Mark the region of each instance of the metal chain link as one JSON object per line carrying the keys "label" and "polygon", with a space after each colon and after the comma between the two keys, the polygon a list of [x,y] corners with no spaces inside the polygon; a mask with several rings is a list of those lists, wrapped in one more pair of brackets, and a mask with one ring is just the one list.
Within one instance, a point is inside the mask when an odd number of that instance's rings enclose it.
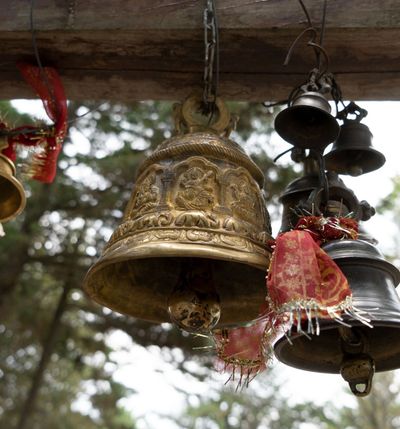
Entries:
{"label": "metal chain link", "polygon": [[204,109],[206,114],[212,112],[216,100],[217,94],[219,68],[218,27],[214,0],[206,0],[206,6],[203,17],[204,29],[204,43],[205,47],[204,68],[204,74],[203,79],[204,83],[203,98]]}

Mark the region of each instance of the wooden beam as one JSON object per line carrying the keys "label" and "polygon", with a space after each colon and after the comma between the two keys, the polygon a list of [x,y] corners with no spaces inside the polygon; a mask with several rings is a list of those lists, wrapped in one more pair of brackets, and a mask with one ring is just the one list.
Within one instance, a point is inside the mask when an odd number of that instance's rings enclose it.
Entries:
{"label": "wooden beam", "polygon": [[[49,0],[35,0],[34,16],[37,43],[43,63],[56,67],[60,71],[69,99],[109,99],[125,101],[147,99],[182,99],[195,88],[201,88],[202,82],[204,48],[202,22],[203,0],[112,0],[100,3],[93,0],[56,2]],[[292,87],[304,81],[314,64],[313,52],[306,45],[306,39],[298,44],[287,68],[283,64],[288,48],[305,25],[305,19],[297,0],[216,0],[220,27],[220,92],[227,99],[260,101],[286,98]],[[335,0],[328,3],[327,27],[324,45],[330,56],[330,69],[337,77],[346,98],[400,100],[400,5],[398,0],[371,1],[367,0]],[[29,98],[34,96],[17,72],[16,61],[34,61],[29,22],[30,0],[1,0],[2,18],[0,22],[0,44],[2,52],[0,63],[0,98]],[[305,2],[315,23],[320,21],[322,1],[309,0]]]}
{"label": "wooden beam", "polygon": [[[170,29],[175,30],[188,29],[201,29],[203,10],[206,2],[202,0],[110,0],[106,1],[92,0],[67,0],[63,1],[45,0],[34,0],[34,13],[35,27],[42,31],[67,29],[76,30],[139,30]],[[294,0],[215,0],[221,29],[226,28],[236,29],[304,27],[306,20],[298,2]],[[327,26],[339,28],[398,28],[400,24],[400,11],[398,0],[336,0],[328,2]],[[2,0],[0,30],[11,31],[29,30],[30,0]],[[323,2],[315,0],[304,0],[312,19],[316,23],[320,22]]]}

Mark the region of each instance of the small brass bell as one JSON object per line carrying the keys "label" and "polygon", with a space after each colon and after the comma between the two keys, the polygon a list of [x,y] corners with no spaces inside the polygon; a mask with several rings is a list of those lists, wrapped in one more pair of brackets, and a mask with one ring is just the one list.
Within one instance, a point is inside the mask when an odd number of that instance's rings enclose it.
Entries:
{"label": "small brass bell", "polygon": [[330,143],[336,140],[339,134],[339,125],[334,117],[330,114],[331,108],[328,101],[321,93],[313,91],[309,91],[301,94],[293,100],[289,107],[280,112],[275,119],[275,130],[282,138],[296,147],[303,149],[313,149],[321,151]]}
{"label": "small brass bell", "polygon": [[267,244],[271,237],[270,221],[262,191],[264,176],[258,167],[244,152],[239,145],[228,139],[232,121],[225,105],[219,98],[216,102],[215,121],[202,123],[199,118],[200,98],[190,97],[182,104],[175,107],[175,126],[177,135],[163,142],[139,167],[137,179],[121,225],[116,229],[98,262],[88,271],[83,288],[93,300],[116,311],[148,321],[160,323],[172,320],[183,329],[194,332],[210,331],[215,326],[238,325],[256,318],[265,299],[265,273],[271,255]]}
{"label": "small brass bell", "polygon": [[335,171],[339,174],[358,176],[376,170],[383,166],[386,161],[384,155],[372,147],[372,135],[368,127],[356,120],[346,120],[340,128],[340,134],[331,151],[325,157],[326,169]]}
{"label": "small brass bell", "polygon": [[345,321],[350,327],[345,327],[333,321],[321,319],[319,321],[321,332],[319,336],[311,335],[311,340],[293,331],[289,340],[283,336],[274,346],[277,358],[284,363],[299,369],[328,373],[340,373],[348,381],[353,392],[360,397],[367,394],[370,388],[373,372],[392,370],[400,367],[400,301],[395,289],[400,280],[400,271],[383,258],[375,246],[362,240],[342,240],[330,242],[322,247],[341,269],[347,278],[352,291],[354,307],[365,312],[373,328],[362,325],[360,321],[354,320],[345,316]]}
{"label": "small brass bell", "polygon": [[22,185],[15,177],[16,171],[13,162],[6,156],[0,153],[0,223],[4,223],[12,219],[22,212],[26,203],[26,196]]}

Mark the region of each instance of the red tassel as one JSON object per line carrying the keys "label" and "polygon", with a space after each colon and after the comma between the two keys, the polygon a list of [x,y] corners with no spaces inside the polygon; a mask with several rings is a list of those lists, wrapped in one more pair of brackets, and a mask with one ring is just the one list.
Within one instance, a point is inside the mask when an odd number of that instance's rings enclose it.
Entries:
{"label": "red tassel", "polygon": [[39,152],[34,155],[28,174],[34,179],[46,183],[50,183],[55,179],[57,164],[57,159],[61,149],[67,130],[67,104],[62,82],[57,72],[54,68],[48,67],[41,68],[24,63],[18,63],[17,65],[21,73],[27,82],[35,91],[41,99],[48,116],[54,123],[52,127],[48,128],[44,127],[24,126],[11,130],[12,134],[9,138],[9,147],[8,151],[15,156],[15,144],[27,146],[34,146],[39,148]]}
{"label": "red tassel", "polygon": [[[357,239],[358,225],[354,219],[316,216],[308,216],[300,219],[295,230],[280,234],[274,243],[269,243],[273,253],[268,273],[266,305],[259,319],[250,327],[229,329],[214,335],[218,356],[225,369],[231,372],[231,380],[239,372],[239,386],[245,380],[246,384],[256,375],[265,369],[273,354],[273,344],[276,339],[295,326],[306,335],[311,334],[319,334],[319,317],[336,319],[339,323],[345,323],[341,317],[344,312],[368,325],[369,320],[365,318],[359,310],[353,307],[350,288],[347,279],[333,260],[320,248],[320,244],[331,240],[347,238]],[[303,322],[308,322],[305,330],[303,330]]]}

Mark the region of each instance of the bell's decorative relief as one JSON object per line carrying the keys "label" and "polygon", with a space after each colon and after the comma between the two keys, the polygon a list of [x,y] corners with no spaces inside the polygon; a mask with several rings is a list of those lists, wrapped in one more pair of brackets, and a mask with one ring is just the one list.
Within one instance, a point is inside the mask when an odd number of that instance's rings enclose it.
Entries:
{"label": "bell's decorative relief", "polygon": [[176,172],[178,173],[177,186],[178,191],[175,199],[176,207],[184,209],[204,210],[208,210],[213,208],[217,199],[216,190],[217,192],[216,174],[217,170],[216,166],[200,157],[193,157],[176,167]]}
{"label": "bell's decorative relief", "polygon": [[134,198],[133,209],[140,213],[148,211],[157,206],[160,200],[160,189],[155,185],[156,181],[156,176],[155,172],[151,172],[143,181],[140,187],[138,188]]}
{"label": "bell's decorative relief", "polygon": [[226,194],[226,205],[232,209],[232,213],[237,217],[247,222],[252,225],[262,228],[266,218],[257,218],[257,214],[263,211],[260,204],[259,189],[255,186],[254,182],[248,172],[244,168],[240,167],[233,170],[230,169],[226,171],[224,180],[227,185]]}
{"label": "bell's decorative relief", "polygon": [[[193,156],[173,167],[157,164],[138,178],[134,189],[132,202],[126,210],[124,221],[113,234],[107,247],[111,246],[121,238],[135,234],[135,242],[139,244],[149,240],[149,229],[155,229],[153,239],[165,241],[191,241],[233,246],[248,251],[257,251],[258,246],[254,246],[247,240],[250,239],[260,246],[264,246],[269,238],[269,217],[265,208],[260,200],[260,190],[251,175],[242,167],[221,169],[221,167],[201,156]],[[162,182],[168,177],[169,187],[163,187]],[[143,237],[139,234],[140,230],[147,230]],[[177,232],[176,228],[185,228]],[[169,227],[175,229],[170,232]]]}

